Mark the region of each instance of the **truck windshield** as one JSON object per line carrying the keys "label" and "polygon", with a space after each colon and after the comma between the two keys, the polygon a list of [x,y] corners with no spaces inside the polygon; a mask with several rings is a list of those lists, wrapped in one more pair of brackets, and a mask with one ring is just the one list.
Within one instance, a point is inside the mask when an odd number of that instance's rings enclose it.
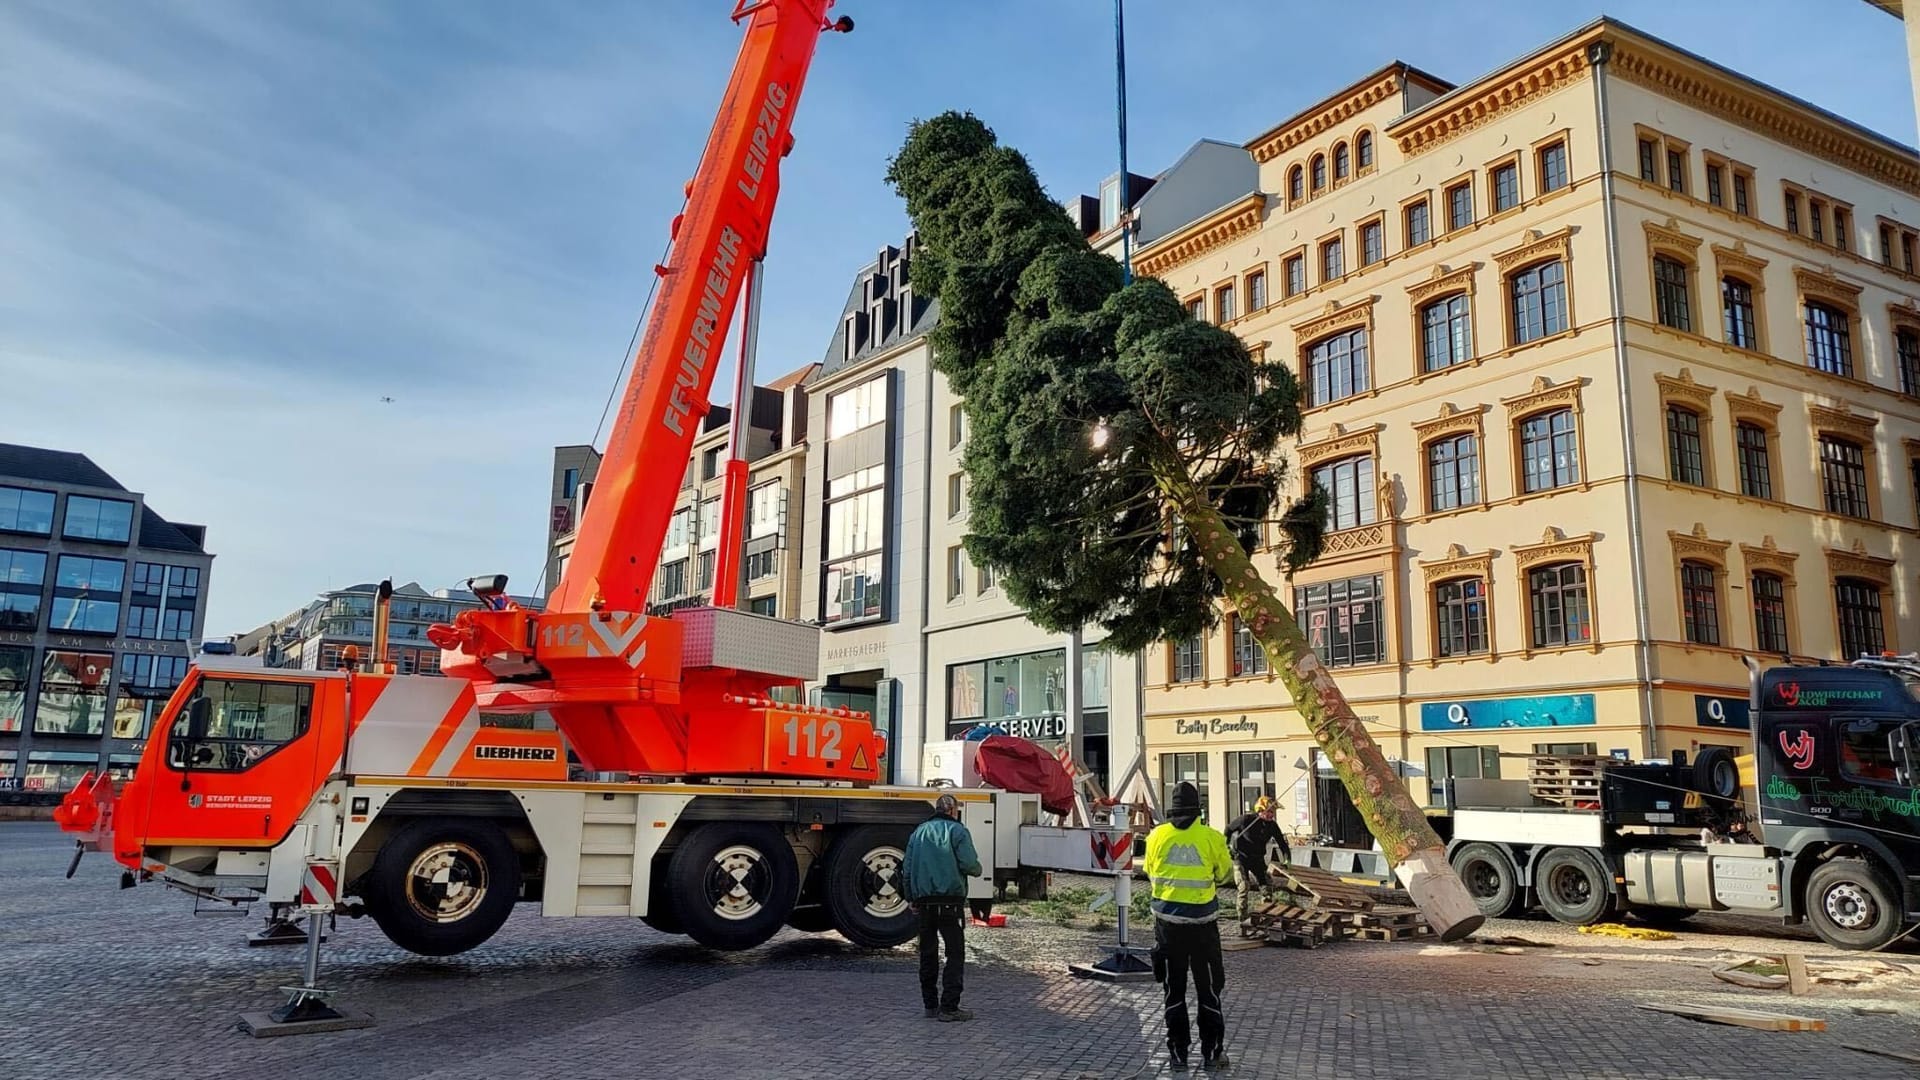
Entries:
{"label": "truck windshield", "polygon": [[205,679],[183,706],[169,733],[168,764],[174,768],[189,768],[195,771],[243,771],[306,732],[310,719],[312,687],[305,684],[253,680]]}

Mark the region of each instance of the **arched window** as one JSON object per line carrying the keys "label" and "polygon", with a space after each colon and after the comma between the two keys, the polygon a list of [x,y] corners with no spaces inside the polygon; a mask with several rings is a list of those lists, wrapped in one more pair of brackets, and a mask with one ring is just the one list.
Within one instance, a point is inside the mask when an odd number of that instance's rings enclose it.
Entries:
{"label": "arched window", "polygon": [[1520,345],[1565,331],[1568,325],[1567,298],[1564,265],[1557,259],[1528,267],[1513,274],[1509,279],[1512,314],[1512,344]]}
{"label": "arched window", "polygon": [[1472,355],[1469,299],[1465,293],[1459,293],[1435,300],[1420,309],[1423,371],[1432,372],[1470,360]]}
{"label": "arched window", "polygon": [[1355,145],[1356,149],[1357,167],[1362,170],[1370,168],[1374,165],[1374,149],[1373,136],[1371,132],[1363,132],[1358,135]]}
{"label": "arched window", "polygon": [[1790,651],[1786,602],[1785,581],[1780,575],[1766,572],[1756,572],[1751,575],[1751,592],[1753,600],[1756,648],[1761,651],[1784,654]]}
{"label": "arched window", "polygon": [[1304,170],[1302,166],[1296,165],[1289,171],[1288,188],[1288,194],[1290,201],[1298,201],[1304,198],[1305,193],[1304,184]]}
{"label": "arched window", "polygon": [[1719,645],[1721,640],[1718,598],[1715,567],[1708,563],[1695,560],[1684,560],[1680,565],[1685,636],[1689,642],[1708,645]]}
{"label": "arched window", "polygon": [[1666,255],[1656,255],[1652,261],[1657,305],[1657,318],[1661,325],[1689,333],[1693,331],[1688,266],[1679,260]]}
{"label": "arched window", "polygon": [[1754,288],[1748,281],[1729,275],[1722,278],[1723,322],[1726,342],[1734,347],[1755,351],[1759,350],[1759,340]]}
{"label": "arched window", "polygon": [[1317,154],[1311,159],[1312,189],[1317,192],[1325,188],[1327,181],[1326,162],[1325,155]]}
{"label": "arched window", "polygon": [[1666,423],[1670,476],[1675,482],[1695,486],[1706,486],[1705,461],[1702,438],[1702,421],[1699,412],[1680,404],[1671,403],[1666,406]]}
{"label": "arched window", "polygon": [[1343,142],[1334,147],[1334,174],[1336,179],[1346,179],[1350,172],[1350,154],[1348,145]]}
{"label": "arched window", "polygon": [[1488,612],[1485,579],[1474,577],[1452,579],[1437,583],[1433,588],[1433,602],[1436,618],[1436,654],[1443,658],[1483,654],[1489,652]]}
{"label": "arched window", "polygon": [[1522,462],[1522,492],[1531,493],[1577,484],[1580,477],[1578,439],[1574,412],[1567,407],[1531,415],[1519,424]]}
{"label": "arched window", "polygon": [[1425,453],[1428,476],[1428,498],[1430,510],[1437,512],[1480,503],[1477,435],[1469,432],[1439,438],[1426,444]]}
{"label": "arched window", "polygon": [[1532,646],[1536,648],[1549,648],[1587,643],[1592,639],[1591,618],[1586,570],[1582,563],[1569,562],[1536,567],[1528,571]]}

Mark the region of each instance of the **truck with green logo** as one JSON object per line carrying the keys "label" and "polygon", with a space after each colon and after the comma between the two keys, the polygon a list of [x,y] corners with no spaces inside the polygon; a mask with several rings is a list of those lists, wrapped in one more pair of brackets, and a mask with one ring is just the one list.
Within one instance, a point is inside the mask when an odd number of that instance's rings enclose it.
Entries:
{"label": "truck with green logo", "polygon": [[1438,826],[1448,839],[1448,855],[1484,913],[1496,918],[1537,906],[1562,923],[1588,925],[1628,915],[1654,925],[1676,923],[1700,911],[1766,916],[1808,925],[1823,941],[1843,949],[1877,949],[1920,925],[1920,656],[1862,658],[1847,664],[1787,664],[1766,668],[1744,657],[1749,673],[1749,753],[1737,756],[1725,748],[1705,748],[1690,761],[1680,750],[1664,761],[1592,763],[1579,798],[1540,794],[1524,780],[1448,780]]}

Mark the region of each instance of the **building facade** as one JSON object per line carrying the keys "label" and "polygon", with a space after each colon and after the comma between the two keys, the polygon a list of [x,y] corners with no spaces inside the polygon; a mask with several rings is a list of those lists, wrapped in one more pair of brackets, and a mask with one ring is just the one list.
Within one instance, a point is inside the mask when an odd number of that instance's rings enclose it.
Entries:
{"label": "building facade", "polygon": [[[316,600],[282,618],[235,638],[238,655],[259,656],[266,667],[308,670],[335,670],[343,665],[345,650],[351,645],[362,659],[372,658],[374,612],[379,583],[362,583],[343,589],[322,592]],[[389,610],[387,657],[399,674],[440,674],[441,651],[427,639],[426,630],[433,625],[451,623],[462,611],[480,609],[482,603],[470,591],[445,589],[429,591],[414,582],[395,587]],[[540,598],[513,595],[515,604],[537,611],[543,606]]]}
{"label": "building facade", "polygon": [[110,769],[129,776],[160,707],[183,677],[194,644],[202,637],[211,564],[203,526],[169,522],[83,454],[0,444],[0,784],[35,790],[67,790],[88,770]]}
{"label": "building facade", "polygon": [[556,586],[572,545],[572,540],[580,512],[590,491],[601,461],[601,454],[588,444],[555,447],[554,454],[548,523],[548,556],[542,579],[536,591],[545,596]]}
{"label": "building facade", "polygon": [[[1142,249],[1135,268],[1169,282],[1194,309],[1298,372],[1306,427],[1289,455],[1297,484],[1318,483],[1332,496],[1324,557],[1287,581],[1271,551],[1261,561],[1357,711],[1419,796],[1434,801],[1447,777],[1523,775],[1525,753],[1664,753],[1746,742],[1744,654],[1830,659],[1920,646],[1910,555],[1920,518],[1920,166],[1914,151],[1616,22],[1604,19],[1461,88],[1395,63],[1308,107],[1247,144],[1261,170],[1259,191]],[[1148,739],[1162,783],[1189,778],[1225,797],[1208,800],[1216,823],[1250,798],[1251,777],[1280,797],[1290,825],[1346,818],[1301,719],[1231,610],[1216,633],[1154,649],[1147,662]]]}

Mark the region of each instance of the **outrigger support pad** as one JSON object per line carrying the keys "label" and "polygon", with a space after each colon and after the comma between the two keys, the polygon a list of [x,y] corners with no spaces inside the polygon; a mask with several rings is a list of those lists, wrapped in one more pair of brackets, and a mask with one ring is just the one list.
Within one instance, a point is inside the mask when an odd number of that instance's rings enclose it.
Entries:
{"label": "outrigger support pad", "polygon": [[372,1015],[338,1009],[328,1002],[334,992],[318,986],[319,953],[322,939],[320,912],[311,911],[305,936],[307,950],[304,977],[300,985],[281,987],[290,997],[285,1004],[268,1012],[245,1013],[240,1016],[241,1027],[255,1038],[346,1030],[373,1026]]}

